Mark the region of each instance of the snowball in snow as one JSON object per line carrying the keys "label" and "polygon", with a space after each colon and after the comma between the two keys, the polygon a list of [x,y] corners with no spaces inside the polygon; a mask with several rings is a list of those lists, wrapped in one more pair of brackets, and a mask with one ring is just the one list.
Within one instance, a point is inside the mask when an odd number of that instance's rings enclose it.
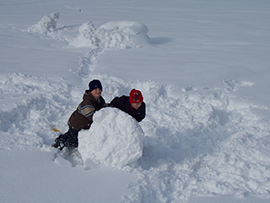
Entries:
{"label": "snowball in snow", "polygon": [[141,127],[138,123],[134,118],[118,109],[108,107],[96,112],[93,118],[93,123],[90,129],[91,130],[81,131],[79,135],[79,145],[78,149],[81,154],[85,167],[92,167],[92,164],[97,162],[107,166],[111,166],[121,168],[129,164],[135,163],[142,155],[143,147],[144,133]]}

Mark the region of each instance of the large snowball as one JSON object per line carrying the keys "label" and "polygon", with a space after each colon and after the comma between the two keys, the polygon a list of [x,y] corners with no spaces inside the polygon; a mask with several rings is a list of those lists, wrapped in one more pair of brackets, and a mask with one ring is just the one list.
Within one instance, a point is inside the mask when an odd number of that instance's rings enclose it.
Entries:
{"label": "large snowball", "polygon": [[129,164],[134,163],[142,156],[143,146],[144,133],[141,127],[136,120],[127,114],[115,108],[108,107],[100,110],[94,114],[93,121],[90,130],[85,131],[81,131],[79,135],[79,145],[78,149],[81,154],[85,167],[92,167],[93,163],[97,162],[107,166],[111,166],[121,168]]}

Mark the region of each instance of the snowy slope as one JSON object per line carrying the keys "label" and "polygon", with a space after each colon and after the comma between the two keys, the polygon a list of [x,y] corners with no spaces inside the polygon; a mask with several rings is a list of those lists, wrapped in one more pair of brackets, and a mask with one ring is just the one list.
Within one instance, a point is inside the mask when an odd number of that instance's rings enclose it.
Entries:
{"label": "snowy slope", "polygon": [[[131,202],[135,203],[166,202],[269,202],[270,174],[269,79],[270,28],[269,13],[270,4],[266,1],[241,1],[223,2],[210,0],[204,1],[142,1],[86,1],[81,0],[66,2],[61,0],[41,2],[12,0],[7,3],[0,3],[0,45],[0,71],[0,202]],[[57,135],[50,129],[50,125],[57,125],[63,132],[67,130],[67,119],[81,100],[82,95],[91,79],[99,79],[103,85],[103,96],[108,103],[116,96],[127,95],[133,87],[142,91],[147,108],[146,118],[139,124],[129,116],[115,109],[105,109],[95,114],[93,128],[79,133],[80,145],[77,152],[70,154],[66,151],[60,153],[49,146]]]}

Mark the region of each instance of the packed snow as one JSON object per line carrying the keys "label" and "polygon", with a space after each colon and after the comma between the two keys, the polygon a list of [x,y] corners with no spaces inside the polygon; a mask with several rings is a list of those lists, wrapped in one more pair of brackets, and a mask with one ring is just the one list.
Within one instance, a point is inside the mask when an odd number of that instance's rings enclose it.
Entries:
{"label": "packed snow", "polygon": [[[89,131],[85,131],[80,133],[79,142],[80,144],[78,149],[81,154],[85,167],[91,168],[93,161],[101,164],[106,166],[110,166],[120,168],[132,164],[142,157],[143,149],[144,132],[141,127],[134,118],[123,112],[115,108],[105,108],[96,113],[94,117],[93,124]],[[90,164],[86,163],[90,162]]]}
{"label": "packed snow", "polygon": [[[62,0],[49,0],[45,2],[30,2],[26,0],[11,0],[6,3],[0,3],[1,30],[0,67],[0,183],[0,202],[128,202],[132,203],[171,202],[187,203],[208,202],[256,202],[265,203],[270,201],[270,124],[269,86],[270,20],[270,3],[266,1],[240,1],[222,2],[209,0],[203,1],[136,1],[89,1],[73,0],[68,3]],[[85,90],[92,79],[99,79],[103,86],[102,95],[108,104],[115,96],[128,95],[131,89],[136,88],[142,92],[146,106],[146,118],[140,123],[125,113],[115,108],[104,108],[94,114],[94,122],[89,130],[84,130],[79,133],[79,146],[77,150],[67,150],[59,151],[50,146],[59,134],[50,128],[55,125],[63,134],[67,129],[67,120],[80,101]]]}
{"label": "packed snow", "polygon": [[138,22],[130,22],[122,21],[120,22],[109,22],[103,25],[96,29],[94,23],[90,22],[83,23],[79,28],[79,33],[77,37],[69,43],[70,46],[79,47],[89,47],[92,49],[99,49],[103,50],[108,49],[118,49],[135,48],[140,46],[140,42],[147,41],[148,38],[147,33],[148,29],[145,25]]}
{"label": "packed snow", "polygon": [[47,15],[43,17],[42,18],[39,22],[28,29],[29,34],[30,33],[45,34],[53,32],[56,28],[58,19],[59,19],[60,15],[59,13],[52,13],[49,15]]}

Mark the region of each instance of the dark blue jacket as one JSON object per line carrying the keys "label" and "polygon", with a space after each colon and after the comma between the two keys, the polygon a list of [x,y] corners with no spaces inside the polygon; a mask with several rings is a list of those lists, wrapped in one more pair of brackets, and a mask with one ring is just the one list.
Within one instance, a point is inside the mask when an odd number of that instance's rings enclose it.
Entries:
{"label": "dark blue jacket", "polygon": [[129,97],[127,96],[122,96],[120,97],[115,97],[111,102],[109,105],[111,107],[115,107],[127,113],[137,120],[138,122],[142,121],[145,117],[145,103],[143,102],[139,109],[135,110],[137,109],[132,108],[130,103],[129,102]]}

